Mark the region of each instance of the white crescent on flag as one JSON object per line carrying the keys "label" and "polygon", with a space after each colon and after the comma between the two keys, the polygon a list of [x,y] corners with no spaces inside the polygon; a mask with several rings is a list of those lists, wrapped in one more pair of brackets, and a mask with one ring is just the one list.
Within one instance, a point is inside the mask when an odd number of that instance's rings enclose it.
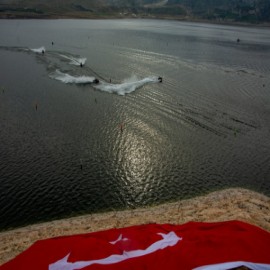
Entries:
{"label": "white crescent on flag", "polygon": [[[151,245],[144,250],[124,251],[121,255],[115,254],[117,255],[111,255],[103,259],[87,261],[68,262],[68,258],[70,254],[69,254],[62,259],[54,263],[49,266],[49,270],[78,270],[94,264],[101,264],[106,265],[118,263],[122,261],[146,255],[152,253],[156,252],[157,250],[161,250],[170,246],[173,246],[177,244],[179,240],[183,240],[180,238],[173,232],[169,232],[168,234],[158,233],[163,239],[156,242]],[[116,240],[118,243],[121,238],[121,234],[120,237]]]}
{"label": "white crescent on flag", "polygon": [[66,236],[38,241],[25,251],[12,260],[0,266],[0,270],[125,270],[138,270],[142,269],[149,270],[225,270],[243,266],[253,270],[270,270],[270,233],[258,227],[239,221],[229,221],[213,223],[191,222],[181,225],[161,224],[150,224],[90,233],[78,235]]}

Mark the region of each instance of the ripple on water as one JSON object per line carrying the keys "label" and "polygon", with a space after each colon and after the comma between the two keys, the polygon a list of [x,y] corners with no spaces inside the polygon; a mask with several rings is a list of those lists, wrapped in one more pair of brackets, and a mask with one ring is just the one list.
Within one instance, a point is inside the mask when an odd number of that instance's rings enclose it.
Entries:
{"label": "ripple on water", "polygon": [[[55,51],[47,49],[45,55],[33,53],[20,48],[0,48],[1,59],[5,64],[3,83],[8,86],[6,91],[0,94],[0,139],[1,143],[0,160],[1,183],[0,188],[0,216],[5,218],[0,220],[0,229],[77,214],[146,205],[190,197],[222,188],[237,186],[246,187],[270,194],[269,180],[269,100],[268,55],[264,54],[265,50],[248,50],[247,45],[237,46],[230,41],[225,44],[200,39],[200,31],[196,37],[183,38],[179,33],[162,36],[143,30],[138,37],[139,42],[133,39],[117,40],[117,45],[111,46],[111,40],[98,45],[95,54],[88,52],[98,44],[98,39],[93,39],[89,48],[78,48],[77,44],[61,46]],[[116,85],[136,75],[138,80],[152,76],[163,76],[163,84],[142,84],[131,93],[124,96],[102,92],[90,85],[67,85],[48,76],[57,70],[74,77],[83,76],[92,76],[108,83],[110,78]],[[78,58],[84,61],[83,69],[78,64]],[[113,36],[116,40],[120,32],[115,31]],[[161,38],[163,43],[156,42]]]}

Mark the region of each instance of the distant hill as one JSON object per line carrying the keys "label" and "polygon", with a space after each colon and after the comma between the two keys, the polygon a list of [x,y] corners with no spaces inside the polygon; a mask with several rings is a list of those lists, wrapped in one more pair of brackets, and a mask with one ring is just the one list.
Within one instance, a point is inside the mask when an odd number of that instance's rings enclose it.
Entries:
{"label": "distant hill", "polygon": [[0,18],[34,18],[67,17],[90,18],[125,17],[145,17],[170,18],[190,20],[206,20],[224,22],[246,22],[251,23],[270,22],[270,0],[0,0]]}

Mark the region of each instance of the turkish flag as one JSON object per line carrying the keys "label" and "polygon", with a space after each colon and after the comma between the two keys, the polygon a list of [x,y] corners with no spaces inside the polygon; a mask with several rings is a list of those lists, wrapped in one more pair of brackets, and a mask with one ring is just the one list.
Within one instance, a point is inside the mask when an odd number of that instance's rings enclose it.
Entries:
{"label": "turkish flag", "polygon": [[76,270],[80,269],[89,270],[128,270],[149,269],[192,270],[230,269],[246,265],[247,269],[270,270],[270,233],[252,225],[237,221],[227,221],[229,222],[212,223],[190,222],[183,225],[157,224],[142,225],[72,236],[54,238],[38,241],[14,259],[1,266],[0,270]]}

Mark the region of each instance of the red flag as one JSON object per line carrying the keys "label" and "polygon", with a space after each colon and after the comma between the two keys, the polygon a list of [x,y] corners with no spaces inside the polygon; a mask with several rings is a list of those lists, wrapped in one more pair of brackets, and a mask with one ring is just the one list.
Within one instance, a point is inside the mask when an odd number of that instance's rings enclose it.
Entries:
{"label": "red flag", "polygon": [[146,269],[195,270],[230,269],[236,267],[245,266],[251,269],[265,270],[270,268],[270,233],[252,225],[237,221],[227,221],[229,222],[211,223],[190,222],[183,225],[161,225],[155,224],[143,225],[72,236],[54,238],[38,241],[14,259],[0,267],[0,270],[81,270],[119,270]]}

